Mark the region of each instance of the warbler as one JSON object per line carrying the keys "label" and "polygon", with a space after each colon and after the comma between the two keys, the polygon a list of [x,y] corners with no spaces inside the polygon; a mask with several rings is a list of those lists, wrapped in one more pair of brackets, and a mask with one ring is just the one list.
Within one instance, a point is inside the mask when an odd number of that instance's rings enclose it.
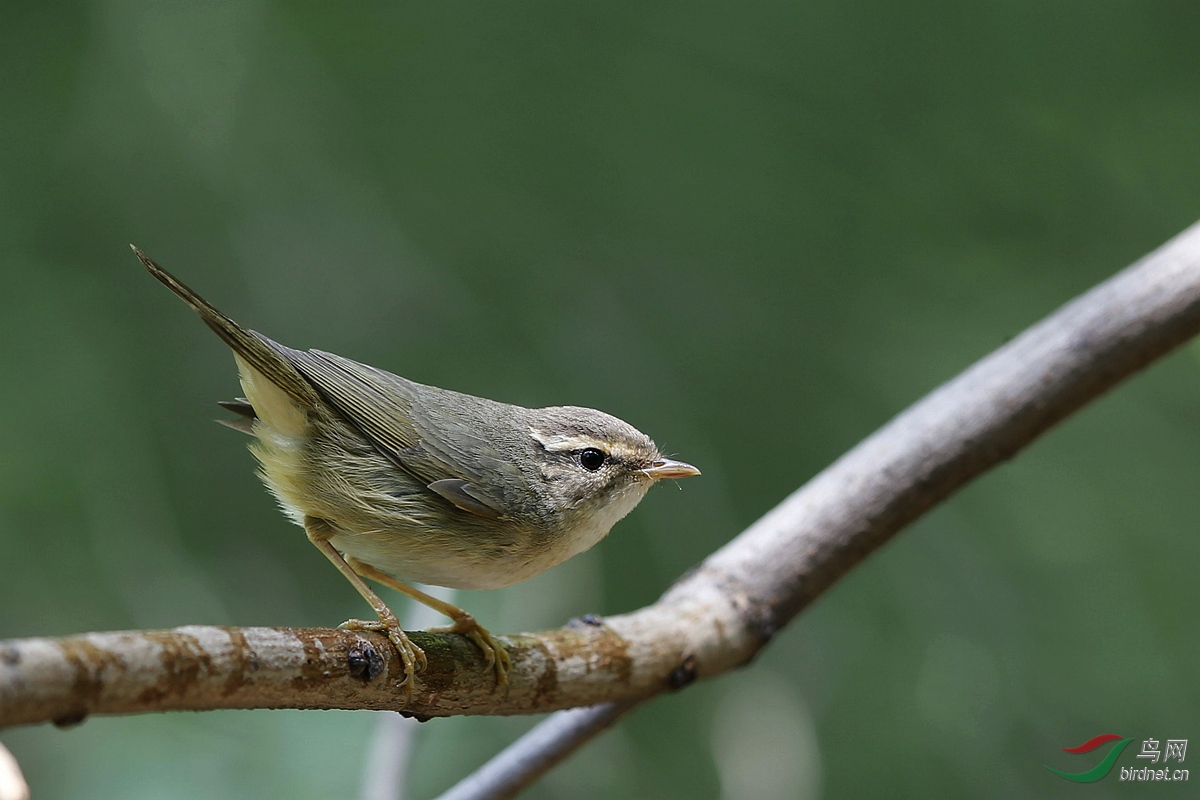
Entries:
{"label": "warbler", "polygon": [[393,612],[362,578],[389,586],[451,618],[453,625],[438,630],[464,634],[476,642],[501,687],[506,681],[511,661],[502,644],[468,613],[408,585],[406,581],[464,589],[500,589],[531,577],[595,545],[636,506],[656,481],[699,475],[696,467],[664,456],[650,438],[624,421],[598,410],[565,406],[530,409],[429,386],[324,351],[291,349],[232,321],[131,244],[148,271],[192,307],[233,352],[244,397],[219,404],[239,416],[223,423],[256,437],[250,448],[260,464],[259,475],[284,511],[370,604],[378,620],[347,620],[342,628],[385,631],[400,655],[407,689],[426,664],[424,652],[407,637]]}

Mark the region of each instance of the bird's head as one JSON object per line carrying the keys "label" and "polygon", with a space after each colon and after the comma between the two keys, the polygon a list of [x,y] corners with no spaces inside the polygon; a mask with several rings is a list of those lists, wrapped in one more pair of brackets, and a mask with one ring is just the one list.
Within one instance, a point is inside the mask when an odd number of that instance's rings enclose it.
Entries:
{"label": "bird's head", "polygon": [[530,433],[535,443],[534,456],[539,469],[546,502],[554,503],[560,523],[577,530],[588,540],[585,549],[603,537],[613,525],[635,507],[652,485],[661,480],[699,475],[700,471],[691,465],[664,456],[650,438],[626,422],[600,411],[575,407],[551,407],[530,411]]}

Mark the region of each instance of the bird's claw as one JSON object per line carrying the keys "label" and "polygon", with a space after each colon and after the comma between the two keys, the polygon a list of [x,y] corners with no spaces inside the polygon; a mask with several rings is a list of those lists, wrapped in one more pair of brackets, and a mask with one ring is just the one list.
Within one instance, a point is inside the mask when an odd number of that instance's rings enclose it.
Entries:
{"label": "bird's claw", "polygon": [[403,664],[404,678],[399,685],[411,692],[415,682],[415,673],[426,669],[427,661],[424,651],[409,639],[396,620],[371,620],[350,619],[337,626],[343,630],[356,630],[385,632],[395,648]]}
{"label": "bird's claw", "polygon": [[467,636],[479,647],[485,658],[485,669],[494,669],[498,688],[506,685],[511,667],[511,659],[504,646],[469,614],[463,613],[463,615],[454,617],[454,625],[433,628],[429,628],[429,632],[455,633]]}

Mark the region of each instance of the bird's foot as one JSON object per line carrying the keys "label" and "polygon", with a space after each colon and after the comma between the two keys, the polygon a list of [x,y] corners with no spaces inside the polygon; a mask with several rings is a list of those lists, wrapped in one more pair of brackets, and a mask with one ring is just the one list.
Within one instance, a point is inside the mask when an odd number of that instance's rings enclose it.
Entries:
{"label": "bird's foot", "polygon": [[458,633],[469,637],[483,653],[486,660],[485,669],[494,669],[498,687],[502,687],[508,682],[508,674],[511,668],[511,659],[504,647],[489,631],[477,622],[473,616],[465,612],[461,612],[461,616],[454,616],[454,624],[449,626],[429,628],[430,632]]}
{"label": "bird's foot", "polygon": [[385,632],[399,655],[403,666],[404,678],[400,685],[410,692],[414,686],[415,673],[426,669],[427,663],[424,651],[411,640],[400,627],[398,620],[393,618],[388,620],[371,620],[349,619],[337,627],[343,630],[356,630]]}

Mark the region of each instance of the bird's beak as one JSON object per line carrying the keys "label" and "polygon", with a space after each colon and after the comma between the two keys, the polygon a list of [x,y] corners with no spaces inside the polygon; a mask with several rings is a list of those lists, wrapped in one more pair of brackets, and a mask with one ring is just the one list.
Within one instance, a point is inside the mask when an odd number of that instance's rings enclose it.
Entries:
{"label": "bird's beak", "polygon": [[656,460],[648,467],[642,470],[644,474],[655,480],[684,478],[701,474],[699,470],[693,466],[683,462],[665,458]]}

